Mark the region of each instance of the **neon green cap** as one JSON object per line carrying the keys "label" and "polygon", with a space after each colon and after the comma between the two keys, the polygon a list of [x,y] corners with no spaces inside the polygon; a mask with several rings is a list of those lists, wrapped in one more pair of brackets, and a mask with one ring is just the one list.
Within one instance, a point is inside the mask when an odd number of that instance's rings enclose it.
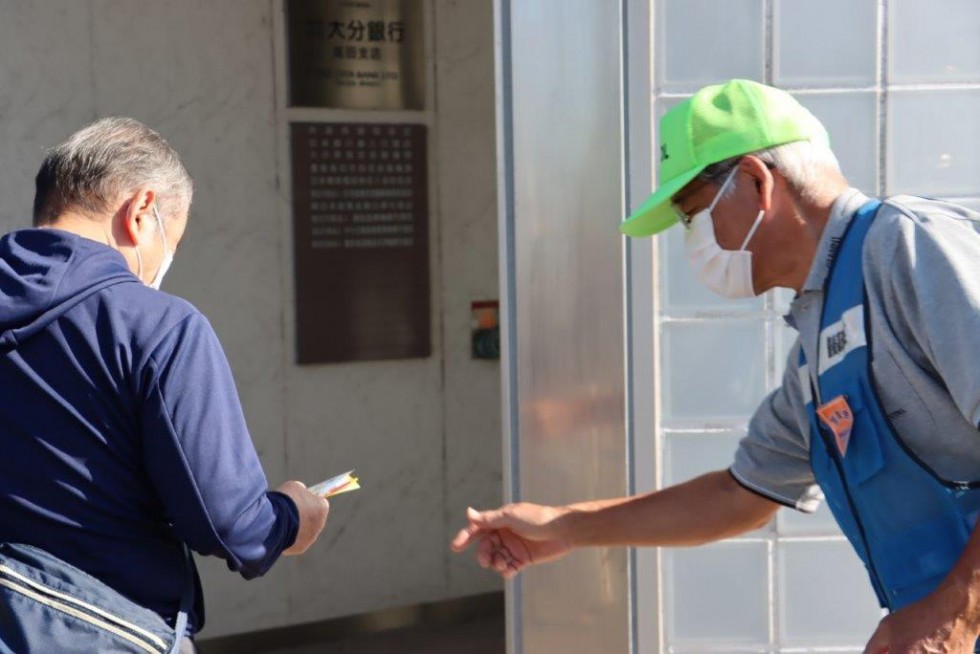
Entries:
{"label": "neon green cap", "polygon": [[723,84],[704,87],[691,98],[674,107],[664,115],[660,122],[660,156],[659,187],[640,207],[620,225],[620,231],[629,236],[638,237],[654,235],[679,221],[670,204],[671,198],[710,165],[737,156],[795,141],[808,140],[830,145],[828,135],[821,123],[789,94],[784,91],[752,81],[736,79]]}

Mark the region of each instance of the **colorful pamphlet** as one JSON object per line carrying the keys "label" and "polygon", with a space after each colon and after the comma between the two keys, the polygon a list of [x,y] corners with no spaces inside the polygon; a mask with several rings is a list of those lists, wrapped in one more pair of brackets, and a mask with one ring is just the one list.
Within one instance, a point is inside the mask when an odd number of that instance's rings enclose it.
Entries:
{"label": "colorful pamphlet", "polygon": [[309,491],[324,498],[329,498],[344,493],[359,489],[360,488],[359,481],[357,477],[352,476],[353,470],[352,470],[321,482],[313,486],[309,487]]}

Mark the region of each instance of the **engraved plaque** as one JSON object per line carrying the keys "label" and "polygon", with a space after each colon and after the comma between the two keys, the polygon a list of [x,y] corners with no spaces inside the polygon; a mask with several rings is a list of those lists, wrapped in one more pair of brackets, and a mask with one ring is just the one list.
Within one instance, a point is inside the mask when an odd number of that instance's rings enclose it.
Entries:
{"label": "engraved plaque", "polygon": [[289,101],[292,106],[385,110],[424,109],[424,2],[417,0],[287,0],[287,11],[289,62]]}
{"label": "engraved plaque", "polygon": [[427,357],[431,354],[426,132],[422,124],[354,124],[294,123],[291,127],[293,178],[295,275],[298,363],[309,363]]}

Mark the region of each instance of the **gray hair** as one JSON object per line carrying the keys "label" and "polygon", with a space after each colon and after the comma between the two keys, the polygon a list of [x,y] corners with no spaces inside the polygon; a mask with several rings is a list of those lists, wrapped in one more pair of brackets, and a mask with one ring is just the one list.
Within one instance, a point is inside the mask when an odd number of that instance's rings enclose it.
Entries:
{"label": "gray hair", "polygon": [[[788,143],[755,152],[747,153],[757,157],[768,166],[776,169],[785,177],[792,189],[805,199],[811,199],[820,189],[816,187],[821,176],[829,172],[840,174],[840,167],[837,159],[830,147],[822,143],[804,140]],[[740,155],[708,166],[698,177],[709,182],[720,184],[745,155]],[[735,183],[731,183],[726,191],[725,196],[734,191]]]}
{"label": "gray hair", "polygon": [[91,215],[98,215],[113,209],[112,204],[122,194],[133,192],[142,187],[150,187],[155,191],[161,215],[170,217],[189,210],[193,192],[193,183],[177,153],[164,138],[135,119],[115,117],[102,119],[76,132],[63,143],[48,151],[35,179],[36,189],[33,211],[34,226],[50,224],[66,209],[75,208]]}

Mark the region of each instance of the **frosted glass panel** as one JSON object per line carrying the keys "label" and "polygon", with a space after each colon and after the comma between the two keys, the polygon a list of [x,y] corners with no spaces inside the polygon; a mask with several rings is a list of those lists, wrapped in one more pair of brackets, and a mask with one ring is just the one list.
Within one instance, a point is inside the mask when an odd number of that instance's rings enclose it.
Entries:
{"label": "frosted glass panel", "polygon": [[689,480],[708,472],[730,468],[742,434],[735,432],[705,434],[675,433],[666,435],[664,463],[664,477],[666,485],[671,485]]}
{"label": "frosted glass panel", "polygon": [[781,509],[777,515],[776,525],[778,533],[785,536],[828,536],[841,535],[841,531],[833,517],[825,502],[823,502],[814,514],[807,514],[788,508]]}
{"label": "frosted glass panel", "polygon": [[659,18],[657,38],[659,70],[658,78],[661,89],[673,91],[695,90],[704,85],[734,78],[762,79],[764,58],[762,33],[763,19],[761,0],[658,0],[657,9]]}
{"label": "frosted glass panel", "polygon": [[845,646],[862,644],[871,636],[880,618],[880,612],[865,569],[847,542],[785,542],[778,545],[777,555],[779,576],[780,618],[779,630],[781,641],[786,644],[830,645]]}
{"label": "frosted glass panel", "polygon": [[793,289],[785,288],[776,288],[771,291],[773,302],[773,307],[775,312],[782,316],[789,312],[792,302],[796,294]]}
{"label": "frosted glass panel", "polygon": [[709,311],[715,312],[750,311],[762,310],[763,302],[762,297],[736,300],[723,298],[707,288],[697,279],[686,258],[684,242],[685,229],[678,226],[668,230],[660,237],[667,264],[662,267],[662,276],[665,289],[666,308],[669,315],[686,315]]}
{"label": "frosted glass panel", "polygon": [[688,96],[681,97],[673,97],[661,98],[656,100],[656,112],[658,121],[668,110],[692,96]]}
{"label": "frosted glass panel", "polygon": [[664,550],[665,575],[667,602],[666,630],[669,641],[674,645],[700,651],[697,646],[747,644],[766,644],[768,639],[767,564],[767,545],[763,543],[726,543],[696,548]]}
{"label": "frosted glass panel", "polygon": [[788,362],[794,369],[798,367],[798,361],[789,362],[789,355],[799,335],[797,331],[789,326],[781,318],[776,321],[775,335],[776,333],[775,346],[775,379],[777,385],[782,385],[785,371]]}
{"label": "frosted glass panel", "polygon": [[905,193],[936,196],[956,195],[971,196],[980,194],[980,96],[979,90],[956,90],[952,91],[896,91],[891,93],[889,101],[888,160],[888,194]]}
{"label": "frosted glass panel", "polygon": [[[980,212],[980,0],[658,0],[654,1],[653,69],[654,119],[704,85],[734,78],[770,79],[774,85],[790,90],[826,127],[847,181],[870,196],[904,193],[947,198]],[[812,652],[860,653],[881,616],[866,573],[824,502],[814,515],[781,508],[772,524],[741,538],[703,548],[663,551],[659,596],[664,614],[664,651],[674,654]],[[733,301],[717,297],[698,282],[686,261],[683,229],[673,229],[657,240],[659,409],[657,417],[660,480],[669,486],[730,465],[746,422],[768,390],[782,383],[788,355],[799,334],[779,318],[788,311],[795,292],[783,289],[761,298]],[[878,42],[884,25],[887,43]]]}
{"label": "frosted glass panel", "polygon": [[774,80],[777,85],[813,86],[869,86],[874,84],[876,69],[876,2],[872,0],[775,0],[774,62]]}
{"label": "frosted glass panel", "polygon": [[[664,483],[668,486],[687,481],[706,473],[721,470],[726,470],[732,465],[739,442],[745,433],[740,432],[725,432],[700,434],[684,433],[669,433],[665,436],[664,459]],[[756,537],[764,537],[773,530],[774,520],[758,529],[748,532],[741,536]]]}
{"label": "frosted glass panel", "polygon": [[851,184],[869,195],[876,195],[878,171],[877,162],[877,98],[875,93],[861,93],[808,94],[797,96],[798,100],[814,114],[826,127],[830,136],[832,148],[837,156],[843,172]]}
{"label": "frosted glass panel", "polygon": [[975,0],[900,0],[889,4],[890,76],[893,83],[980,81],[980,3]]}
{"label": "frosted glass panel", "polygon": [[667,419],[748,418],[764,396],[765,334],[762,319],[736,321],[687,322],[669,324],[663,328],[664,407]]}

